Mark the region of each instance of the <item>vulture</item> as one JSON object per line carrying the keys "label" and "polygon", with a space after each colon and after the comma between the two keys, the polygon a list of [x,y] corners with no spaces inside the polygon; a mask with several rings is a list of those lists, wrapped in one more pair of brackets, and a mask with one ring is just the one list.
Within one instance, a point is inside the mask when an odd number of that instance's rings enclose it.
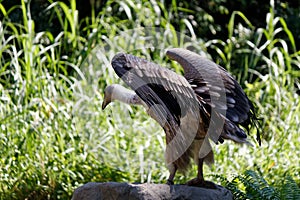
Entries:
{"label": "vulture", "polygon": [[[116,100],[133,105],[141,105],[145,107],[148,114],[165,130],[166,138],[165,161],[170,174],[167,183],[174,184],[173,180],[177,171],[185,173],[191,165],[192,159],[198,167],[197,177],[187,182],[187,185],[204,187],[209,188],[216,188],[214,183],[204,180],[203,173],[203,163],[210,165],[214,162],[214,156],[210,142],[219,143],[223,143],[224,139],[228,139],[238,143],[252,144],[248,141],[246,132],[257,122],[254,106],[236,80],[223,68],[212,61],[186,49],[178,48],[167,49],[166,55],[172,60],[176,61],[183,67],[184,75],[180,75],[171,70],[142,58],[137,57],[133,55],[124,53],[119,53],[114,56],[111,62],[113,68],[115,72],[132,90],[130,90],[118,84],[113,84],[106,87],[104,91],[104,100],[102,106],[103,111],[109,103]],[[257,130],[257,140],[260,144],[260,135]]]}

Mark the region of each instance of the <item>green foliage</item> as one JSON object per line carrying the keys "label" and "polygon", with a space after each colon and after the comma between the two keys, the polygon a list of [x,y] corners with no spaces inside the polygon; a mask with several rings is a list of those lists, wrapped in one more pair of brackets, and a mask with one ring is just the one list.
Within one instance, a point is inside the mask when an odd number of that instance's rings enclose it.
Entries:
{"label": "green foliage", "polygon": [[[102,94],[105,86],[112,83],[122,83],[116,77],[109,64],[112,57],[119,51],[125,51],[149,59],[182,73],[181,67],[165,58],[164,50],[170,47],[178,47],[189,48],[208,57],[213,56],[213,60],[223,65],[235,75],[251,99],[256,105],[260,116],[263,120],[260,128],[264,139],[261,147],[246,147],[227,143],[216,147],[216,164],[211,168],[212,173],[221,175],[211,176],[213,181],[223,184],[233,192],[236,199],[299,199],[300,169],[298,127],[300,123],[299,80],[300,52],[296,49],[295,39],[284,18],[275,15],[275,7],[271,7],[269,13],[266,17],[267,24],[266,28],[254,28],[251,21],[242,12],[233,12],[228,27],[228,39],[223,41],[217,38],[206,41],[197,38],[194,23],[179,13],[192,11],[172,0],[172,10],[167,9],[165,5],[156,1],[108,1],[99,13],[79,21],[75,1],[70,1],[70,6],[62,2],[52,2],[44,11],[51,14],[49,24],[55,18],[59,21],[60,31],[57,35],[47,31],[36,32],[36,26],[40,22],[31,18],[30,3],[22,0],[20,7],[16,6],[7,10],[0,2],[0,11],[4,17],[0,24],[0,147],[1,154],[0,167],[0,199],[65,199],[70,198],[74,189],[80,185],[92,181],[164,182],[169,173],[163,163],[164,133],[153,120],[148,117],[143,109],[115,103],[104,112],[101,110]],[[196,175],[194,169],[184,176],[178,174],[175,181],[182,183]],[[9,16],[15,12],[22,10],[22,23],[14,23]],[[173,24],[171,19],[175,16],[180,17],[179,26]],[[225,178],[235,174],[233,179]],[[257,134],[254,129],[250,135]],[[192,37],[187,37],[182,33],[186,33]],[[289,39],[282,40],[282,35]],[[238,23],[237,18],[243,23]]]}
{"label": "green foliage", "polygon": [[291,176],[287,175],[283,177],[283,182],[279,184],[274,184],[270,185],[267,180],[265,180],[264,176],[257,172],[250,170],[246,170],[242,175],[238,175],[234,177],[230,180],[221,176],[214,176],[219,180],[220,180],[222,184],[232,192],[234,196],[234,199],[242,199],[240,200],[249,199],[266,200],[270,199],[274,200],[277,199],[281,199],[290,200],[299,199],[300,195],[300,189],[297,185],[295,181]]}

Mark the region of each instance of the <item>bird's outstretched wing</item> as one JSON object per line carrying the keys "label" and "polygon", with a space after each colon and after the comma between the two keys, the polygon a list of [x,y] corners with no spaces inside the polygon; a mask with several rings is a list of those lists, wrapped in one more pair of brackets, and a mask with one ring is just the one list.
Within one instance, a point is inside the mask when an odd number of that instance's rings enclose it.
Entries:
{"label": "bird's outstretched wing", "polygon": [[[253,105],[244,92],[238,83],[226,70],[215,63],[195,53],[185,49],[174,48],[167,51],[167,56],[171,59],[177,61],[184,69],[184,76],[187,80],[197,95],[199,100],[205,107],[208,113],[210,113],[210,118],[214,118],[213,114],[216,113],[215,117],[222,116],[226,116],[224,119],[224,131],[230,134],[235,134],[236,139],[241,139],[240,143],[247,137],[244,131],[239,128],[239,124],[248,130],[249,126],[256,119]],[[258,134],[257,139],[260,144],[260,138]],[[216,118],[210,120],[212,124]]]}
{"label": "bird's outstretched wing", "polygon": [[200,118],[199,111],[199,103],[195,94],[189,83],[184,77],[179,75],[172,71],[146,60],[129,54],[119,53],[112,60],[112,66],[116,73],[127,85],[133,89],[136,93],[145,103],[148,107],[148,114],[158,122],[162,126],[166,133],[167,146],[166,149],[166,162],[169,164],[180,158],[189,147],[193,141],[198,131]]}

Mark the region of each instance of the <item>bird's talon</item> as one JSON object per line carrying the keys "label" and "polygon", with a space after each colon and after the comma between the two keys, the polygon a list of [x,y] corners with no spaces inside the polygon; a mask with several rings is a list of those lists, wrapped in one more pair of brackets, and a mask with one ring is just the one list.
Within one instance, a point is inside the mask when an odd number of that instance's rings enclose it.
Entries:
{"label": "bird's talon", "polygon": [[209,189],[217,189],[216,185],[212,182],[203,180],[196,178],[194,179],[193,179],[187,182],[186,185],[191,186],[201,187]]}
{"label": "bird's talon", "polygon": [[174,182],[173,181],[168,179],[167,182],[168,185],[174,185]]}

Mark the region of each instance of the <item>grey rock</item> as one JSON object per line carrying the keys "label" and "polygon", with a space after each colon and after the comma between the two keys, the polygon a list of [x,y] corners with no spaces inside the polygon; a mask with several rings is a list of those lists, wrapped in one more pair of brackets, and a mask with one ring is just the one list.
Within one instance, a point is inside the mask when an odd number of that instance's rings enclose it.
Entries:
{"label": "grey rock", "polygon": [[232,200],[233,197],[230,191],[225,188],[221,186],[217,185],[217,189],[208,189],[204,188],[181,185],[154,184],[150,184],[146,183],[142,184],[136,184],[122,183],[112,182],[100,183],[90,182],[76,189],[73,194],[72,200],[182,200],[180,199],[189,200]]}

